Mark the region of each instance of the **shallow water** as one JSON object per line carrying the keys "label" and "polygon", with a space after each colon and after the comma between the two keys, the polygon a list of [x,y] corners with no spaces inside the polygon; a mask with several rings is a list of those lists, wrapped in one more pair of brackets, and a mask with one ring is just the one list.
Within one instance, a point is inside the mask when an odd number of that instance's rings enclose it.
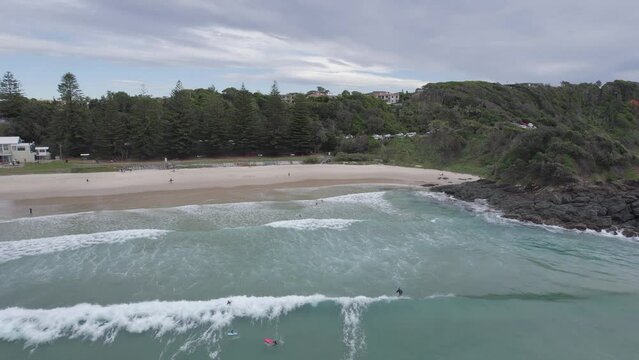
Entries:
{"label": "shallow water", "polygon": [[[253,358],[304,359],[635,359],[639,349],[636,337],[639,321],[639,243],[632,240],[521,224],[503,219],[482,204],[469,204],[414,189],[369,191],[364,193],[325,197],[319,200],[279,201],[94,212],[0,221],[0,359],[184,359],[189,358],[248,359]],[[267,348],[261,342],[266,336],[282,340],[282,345]],[[399,299],[392,294],[401,285],[405,296]],[[239,337],[226,336],[228,329],[237,329]]]}

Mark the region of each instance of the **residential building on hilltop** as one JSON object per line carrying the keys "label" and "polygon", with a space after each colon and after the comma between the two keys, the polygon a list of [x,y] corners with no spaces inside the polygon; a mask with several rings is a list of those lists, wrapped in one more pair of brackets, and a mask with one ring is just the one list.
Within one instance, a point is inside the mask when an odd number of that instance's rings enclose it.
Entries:
{"label": "residential building on hilltop", "polygon": [[388,104],[395,104],[399,102],[400,93],[392,93],[385,91],[372,91],[374,92],[369,93],[369,95],[377,98],[384,101]]}
{"label": "residential building on hilltop", "polygon": [[295,102],[295,96],[300,95],[297,93],[287,93],[289,94],[280,95],[280,96],[282,100],[283,101],[289,104],[294,104]]}

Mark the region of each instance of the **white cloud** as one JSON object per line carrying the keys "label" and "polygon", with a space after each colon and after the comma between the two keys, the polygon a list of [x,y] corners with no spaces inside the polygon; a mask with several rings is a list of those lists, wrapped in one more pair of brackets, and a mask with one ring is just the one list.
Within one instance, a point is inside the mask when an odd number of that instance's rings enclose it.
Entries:
{"label": "white cloud", "polygon": [[368,86],[382,88],[403,88],[420,86],[424,84],[423,80],[398,78],[391,75],[391,67],[386,64],[362,64],[340,57],[340,53],[349,53],[348,46],[336,43],[322,41],[302,42],[283,36],[257,31],[215,26],[199,28],[184,28],[175,36],[162,38],[147,36],[136,38],[114,34],[89,34],[73,41],[45,40],[17,35],[0,33],[0,50],[63,56],[67,55],[91,57],[117,61],[151,63],[167,65],[181,65],[185,64],[205,67],[248,70],[247,78],[255,77],[255,70],[259,68],[259,74],[272,78],[320,84],[357,87]]}

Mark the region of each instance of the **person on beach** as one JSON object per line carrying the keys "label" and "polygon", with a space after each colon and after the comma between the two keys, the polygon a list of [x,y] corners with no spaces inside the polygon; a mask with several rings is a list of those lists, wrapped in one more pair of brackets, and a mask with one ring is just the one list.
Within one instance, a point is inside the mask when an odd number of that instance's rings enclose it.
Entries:
{"label": "person on beach", "polygon": [[403,292],[404,291],[400,288],[398,288],[395,293],[396,293],[398,297],[402,296]]}
{"label": "person on beach", "polygon": [[172,184],[174,180],[171,178],[170,177],[169,183],[171,183]]}
{"label": "person on beach", "polygon": [[29,215],[32,215],[33,213],[33,212],[32,208],[29,208]]}

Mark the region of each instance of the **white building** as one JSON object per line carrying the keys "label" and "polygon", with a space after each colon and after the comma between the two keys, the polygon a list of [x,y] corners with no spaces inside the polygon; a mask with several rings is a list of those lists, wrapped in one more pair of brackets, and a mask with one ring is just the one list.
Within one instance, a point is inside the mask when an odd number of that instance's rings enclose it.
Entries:
{"label": "white building", "polygon": [[49,147],[37,147],[36,145],[35,149],[36,155],[36,159],[39,160],[49,160],[51,159],[51,155],[49,151]]}
{"label": "white building", "polygon": [[36,157],[35,144],[31,143],[23,143],[19,136],[11,136],[9,137],[0,137],[0,163],[10,163],[12,164],[19,163],[36,162]]}
{"label": "white building", "polygon": [[392,93],[385,91],[372,91],[374,92],[368,94],[370,95],[384,101],[388,104],[395,104],[399,102],[400,93]]}

